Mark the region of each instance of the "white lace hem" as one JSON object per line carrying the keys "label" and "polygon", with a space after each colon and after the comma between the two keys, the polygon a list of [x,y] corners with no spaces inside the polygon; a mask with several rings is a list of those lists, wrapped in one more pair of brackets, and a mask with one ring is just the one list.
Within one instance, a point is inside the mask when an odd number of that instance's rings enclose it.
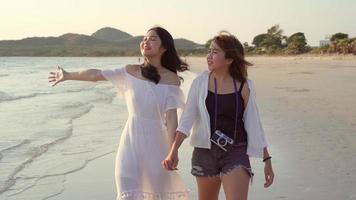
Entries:
{"label": "white lace hem", "polygon": [[127,191],[125,192],[120,192],[122,193],[118,195],[117,200],[188,200],[189,198],[189,191],[177,192],[170,192],[158,193],[154,193],[138,191]]}

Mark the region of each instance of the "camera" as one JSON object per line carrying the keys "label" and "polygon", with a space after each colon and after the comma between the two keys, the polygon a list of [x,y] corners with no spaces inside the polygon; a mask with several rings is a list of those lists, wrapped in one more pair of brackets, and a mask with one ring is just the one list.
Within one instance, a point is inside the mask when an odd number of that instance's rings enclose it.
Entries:
{"label": "camera", "polygon": [[219,130],[216,130],[213,134],[210,140],[215,144],[221,148],[222,150],[227,151],[227,150],[234,142],[234,140],[229,137]]}

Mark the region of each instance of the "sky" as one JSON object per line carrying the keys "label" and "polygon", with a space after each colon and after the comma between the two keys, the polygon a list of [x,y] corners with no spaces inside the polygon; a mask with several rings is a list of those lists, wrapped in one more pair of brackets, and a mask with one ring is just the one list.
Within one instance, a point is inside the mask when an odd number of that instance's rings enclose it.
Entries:
{"label": "sky", "polygon": [[250,44],[255,36],[266,32],[272,25],[279,24],[287,36],[297,32],[304,32],[310,46],[317,46],[322,39],[337,32],[347,33],[351,37],[356,37],[356,0],[231,0],[109,0],[0,0],[0,40],[11,40],[29,37],[58,36],[67,33],[77,33],[89,35],[101,28],[110,26],[134,35],[144,35],[151,26],[159,25],[165,28],[176,38],[185,38],[203,44],[221,30],[226,30],[238,37],[241,42],[246,42]]}

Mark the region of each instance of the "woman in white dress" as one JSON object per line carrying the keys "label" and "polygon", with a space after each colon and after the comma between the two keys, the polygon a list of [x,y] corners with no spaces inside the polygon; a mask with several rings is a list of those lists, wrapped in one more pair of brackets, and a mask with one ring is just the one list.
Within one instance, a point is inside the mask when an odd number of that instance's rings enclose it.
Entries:
{"label": "woman in white dress", "polygon": [[56,72],[50,72],[49,82],[53,82],[53,86],[65,80],[100,81],[109,81],[118,89],[118,93],[125,98],[128,110],[128,119],[120,139],[116,160],[115,174],[117,190],[117,200],[135,200],[142,199],[153,200],[188,199],[188,194],[185,186],[179,175],[176,171],[168,171],[163,168],[161,163],[167,154],[172,143],[177,125],[177,108],[183,107],[184,103],[183,93],[180,88],[180,78],[177,74],[177,71],[184,71],[188,69],[187,65],[178,57],[174,44],[173,39],[169,32],[160,27],[154,27],[148,31],[140,45],[141,52],[144,57],[144,65],[129,65],[125,67],[112,70],[103,70],[91,69],[78,72],[67,72],[59,66]]}

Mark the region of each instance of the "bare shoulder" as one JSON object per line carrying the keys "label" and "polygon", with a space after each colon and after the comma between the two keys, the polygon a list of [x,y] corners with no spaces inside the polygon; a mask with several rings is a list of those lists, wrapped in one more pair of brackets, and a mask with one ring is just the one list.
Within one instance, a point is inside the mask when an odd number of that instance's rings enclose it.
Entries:
{"label": "bare shoulder", "polygon": [[125,66],[125,67],[128,73],[135,76],[140,72],[140,65],[130,64],[128,65]]}
{"label": "bare shoulder", "polygon": [[167,70],[164,74],[165,75],[161,76],[161,83],[164,84],[180,86],[180,77],[175,73],[171,71]]}

